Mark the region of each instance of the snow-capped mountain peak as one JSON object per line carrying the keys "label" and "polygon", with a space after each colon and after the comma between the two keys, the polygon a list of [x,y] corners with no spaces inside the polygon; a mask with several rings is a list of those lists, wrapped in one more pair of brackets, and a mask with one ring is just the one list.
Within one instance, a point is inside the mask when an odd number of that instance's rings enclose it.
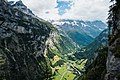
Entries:
{"label": "snow-capped mountain peak", "polygon": [[107,25],[101,21],[89,21],[75,20],[53,20],[50,22],[54,25],[55,25],[56,28],[61,32],[61,31],[68,35],[71,39],[74,39],[72,40],[81,46],[82,45],[86,46],[84,45],[86,45],[93,41],[95,37],[97,37],[102,31],[106,29]]}

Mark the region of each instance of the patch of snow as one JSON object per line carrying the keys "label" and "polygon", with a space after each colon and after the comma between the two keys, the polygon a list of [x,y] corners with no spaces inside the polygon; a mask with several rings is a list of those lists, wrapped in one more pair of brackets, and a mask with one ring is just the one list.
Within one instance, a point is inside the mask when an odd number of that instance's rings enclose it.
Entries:
{"label": "patch of snow", "polygon": [[79,26],[77,22],[76,21],[72,21],[74,22],[71,22],[72,26]]}
{"label": "patch of snow", "polygon": [[72,24],[68,21],[64,22],[67,24]]}
{"label": "patch of snow", "polygon": [[104,30],[99,28],[100,31],[102,31]]}
{"label": "patch of snow", "polygon": [[55,25],[62,25],[66,22],[62,22],[56,21],[51,24]]}
{"label": "patch of snow", "polygon": [[86,23],[81,23],[82,27],[85,27],[90,26],[85,24]]}

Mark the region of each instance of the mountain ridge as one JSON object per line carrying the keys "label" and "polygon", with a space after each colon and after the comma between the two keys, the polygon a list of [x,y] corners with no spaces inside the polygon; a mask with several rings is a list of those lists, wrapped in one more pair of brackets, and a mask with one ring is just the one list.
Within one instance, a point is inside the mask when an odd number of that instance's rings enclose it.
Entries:
{"label": "mountain ridge", "polygon": [[55,20],[49,21],[54,25],[55,25],[56,28],[61,31],[65,32],[65,34],[67,34],[73,41],[74,42],[80,46],[81,47],[83,47],[87,45],[93,41],[95,37],[97,37],[103,30],[107,28],[107,25],[101,21],[98,20],[94,21],[87,21],[77,20],[73,20],[67,19],[69,20],[62,19],[64,20],[60,20],[54,21]]}
{"label": "mountain ridge", "polygon": [[48,79],[52,75],[52,71],[50,67],[49,62],[45,56],[44,51],[46,47],[46,42],[49,37],[50,34],[54,28],[51,24],[43,20],[43,21],[30,15],[26,14],[20,10],[16,8],[13,8],[13,6],[9,4],[6,0],[0,0],[0,40],[0,80],[31,80]]}

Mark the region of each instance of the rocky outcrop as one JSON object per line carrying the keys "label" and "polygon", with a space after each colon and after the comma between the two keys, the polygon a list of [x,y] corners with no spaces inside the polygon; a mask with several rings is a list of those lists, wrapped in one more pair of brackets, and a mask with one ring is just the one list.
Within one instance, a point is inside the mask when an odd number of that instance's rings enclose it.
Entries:
{"label": "rocky outcrop", "polygon": [[51,75],[51,70],[49,64],[49,63],[44,55],[44,51],[46,47],[46,40],[47,40],[52,29],[53,29],[51,24],[43,20],[39,20],[38,18],[34,17],[31,14],[33,13],[27,14],[20,9],[14,8],[13,5],[7,4],[9,3],[5,0],[0,0],[0,80],[44,80],[48,79]]}
{"label": "rocky outcrop", "polygon": [[[110,7],[112,9],[110,9],[109,24],[110,28],[109,26],[109,30],[113,31],[112,32],[109,36],[109,40],[108,53],[107,64],[106,62],[107,69],[107,73],[105,77],[105,80],[120,80],[120,1],[118,0],[116,0],[116,3]],[[115,0],[111,0],[113,1]]]}

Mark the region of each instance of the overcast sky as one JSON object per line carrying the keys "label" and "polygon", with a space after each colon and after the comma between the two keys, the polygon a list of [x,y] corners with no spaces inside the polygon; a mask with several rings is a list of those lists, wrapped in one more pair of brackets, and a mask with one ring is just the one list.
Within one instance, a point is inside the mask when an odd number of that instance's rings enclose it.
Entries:
{"label": "overcast sky", "polygon": [[[32,10],[34,14],[35,14],[41,18],[46,19],[73,19],[88,20],[100,20],[105,21],[108,15],[106,14],[108,14],[109,6],[109,0],[22,0],[25,5]],[[18,0],[13,0],[16,1]],[[10,1],[12,0],[8,0]]]}

